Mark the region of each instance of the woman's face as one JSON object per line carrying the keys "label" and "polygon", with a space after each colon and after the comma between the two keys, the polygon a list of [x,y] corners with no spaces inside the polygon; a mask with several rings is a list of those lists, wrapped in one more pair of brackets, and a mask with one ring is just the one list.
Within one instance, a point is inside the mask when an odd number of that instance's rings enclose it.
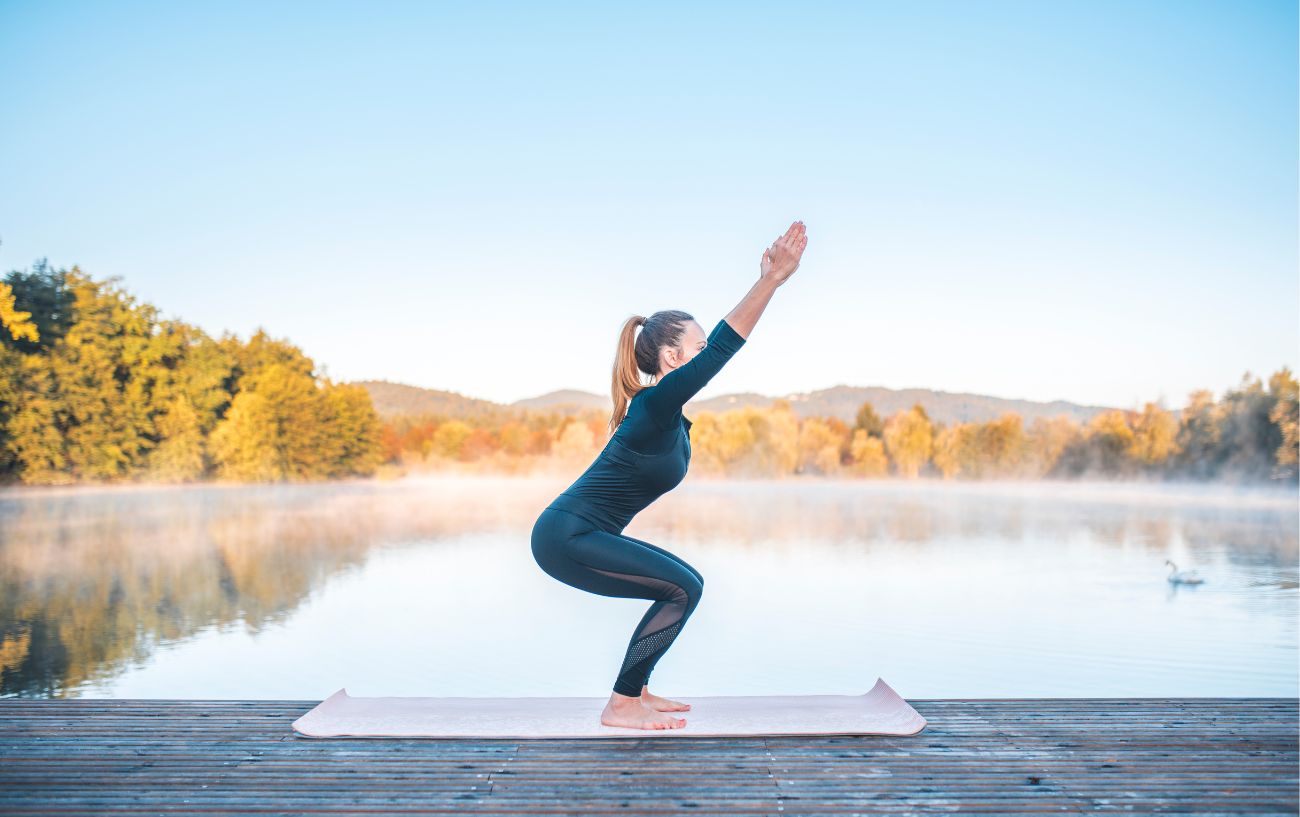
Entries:
{"label": "woman's face", "polygon": [[660,350],[660,377],[672,370],[686,363],[702,350],[707,344],[707,336],[700,325],[694,320],[684,321],[684,331],[679,348],[665,347]]}

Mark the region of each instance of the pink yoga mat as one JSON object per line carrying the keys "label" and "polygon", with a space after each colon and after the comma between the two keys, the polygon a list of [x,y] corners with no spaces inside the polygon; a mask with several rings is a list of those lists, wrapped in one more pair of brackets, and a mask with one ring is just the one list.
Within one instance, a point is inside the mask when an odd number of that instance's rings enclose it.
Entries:
{"label": "pink yoga mat", "polygon": [[879,677],[871,690],[861,695],[694,696],[672,695],[673,699],[693,705],[691,711],[670,713],[687,721],[683,728],[647,729],[604,726],[598,719],[608,697],[351,697],[343,687],[292,723],[294,730],[307,737],[551,738],[658,737],[786,735],[912,735],[921,731],[928,722]]}

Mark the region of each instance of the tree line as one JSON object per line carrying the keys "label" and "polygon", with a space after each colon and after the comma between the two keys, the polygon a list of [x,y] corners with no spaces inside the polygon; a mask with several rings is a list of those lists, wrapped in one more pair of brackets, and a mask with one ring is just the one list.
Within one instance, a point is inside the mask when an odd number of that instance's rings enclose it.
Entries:
{"label": "tree line", "polygon": [[[931,419],[921,403],[882,419],[868,401],[861,405],[852,423],[833,417],[798,417],[786,399],[768,406],[693,413],[691,469],[736,476],[773,477],[807,474],[840,477],[878,477],[968,479],[1026,479],[1095,478],[1258,482],[1297,481],[1297,380],[1285,366],[1270,377],[1267,386],[1248,373],[1217,402],[1208,390],[1195,391],[1179,417],[1151,402],[1138,411],[1111,408],[1082,423],[1067,416],[1036,418],[1028,426],[1017,412],[1007,412],[990,421],[947,424]],[[548,451],[573,466],[603,446],[603,413],[591,412],[577,417],[557,418],[550,434],[519,427],[512,432],[513,439]],[[468,452],[465,443],[484,433],[475,447],[479,452],[493,448],[489,433],[464,427],[445,434],[446,424],[413,425],[406,434],[423,458],[475,459],[483,455]]]}
{"label": "tree line", "polygon": [[44,259],[29,272],[10,272],[0,284],[0,481],[32,484],[151,481],[182,482],[214,478],[239,481],[303,481],[372,474],[381,459],[380,423],[365,388],[332,382],[316,372],[314,362],[289,342],[272,338],[259,329],[246,343],[228,333],[217,339],[182,321],[162,319],[154,306],[137,302],[119,286],[119,276],[98,282],[76,268],[53,271]]}
{"label": "tree line", "polygon": [[[34,484],[142,481],[306,481],[447,468],[522,474],[545,467],[572,468],[590,460],[608,439],[603,412],[490,412],[478,417],[409,416],[380,419],[365,387],[331,382],[299,348],[259,330],[245,342],[228,333],[216,339],[180,320],[162,320],[154,306],[138,303],[112,279],[97,282],[78,269],[54,271],[42,260],[29,272],[10,272],[0,284],[0,482]],[[1063,415],[1029,423],[1012,411],[990,421],[947,424],[932,420],[920,403],[882,419],[870,403],[863,403],[851,423],[835,417],[798,417],[788,402],[692,415],[692,470],[737,476],[934,477],[950,479],[1087,477],[1295,482],[1297,478],[1297,380],[1285,366],[1264,382],[1248,373],[1218,401],[1209,390],[1194,391],[1180,417],[1151,402],[1139,410],[1109,409],[1082,423]]]}

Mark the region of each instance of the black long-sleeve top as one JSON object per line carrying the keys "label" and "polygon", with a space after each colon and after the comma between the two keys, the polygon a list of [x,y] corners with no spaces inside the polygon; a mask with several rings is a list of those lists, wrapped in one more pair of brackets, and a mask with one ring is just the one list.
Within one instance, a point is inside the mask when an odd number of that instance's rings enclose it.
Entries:
{"label": "black long-sleeve top", "polygon": [[629,403],[627,414],[595,461],[547,507],[569,511],[583,517],[604,530],[620,533],[635,515],[683,480],[690,464],[690,420],[683,415],[681,408],[713,378],[746,341],[725,319],[721,319],[709,335],[706,346],[686,363],[662,376],[656,383],[637,392]]}

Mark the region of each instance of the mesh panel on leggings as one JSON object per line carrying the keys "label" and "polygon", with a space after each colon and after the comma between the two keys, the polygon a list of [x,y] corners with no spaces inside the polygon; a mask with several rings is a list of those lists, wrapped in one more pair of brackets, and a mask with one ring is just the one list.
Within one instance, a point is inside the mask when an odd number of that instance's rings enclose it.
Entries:
{"label": "mesh panel on leggings", "polygon": [[673,640],[682,626],[682,622],[678,621],[677,623],[637,640],[630,648],[624,663],[620,671],[620,676]]}
{"label": "mesh panel on leggings", "polygon": [[589,570],[628,581],[649,588],[656,600],[639,626],[642,631],[649,630],[668,622],[672,623],[633,641],[629,647],[619,674],[621,679],[641,663],[670,645],[683,625],[690,598],[684,587],[665,579],[601,569],[590,565],[583,565]]}
{"label": "mesh panel on leggings", "polygon": [[635,574],[617,572],[586,566],[592,571],[627,580],[651,588],[658,598],[658,603],[650,608],[660,607],[658,613],[650,620],[641,625],[644,630],[664,626],[669,622],[675,622],[681,619],[689,598],[685,589],[674,583],[666,580]]}

